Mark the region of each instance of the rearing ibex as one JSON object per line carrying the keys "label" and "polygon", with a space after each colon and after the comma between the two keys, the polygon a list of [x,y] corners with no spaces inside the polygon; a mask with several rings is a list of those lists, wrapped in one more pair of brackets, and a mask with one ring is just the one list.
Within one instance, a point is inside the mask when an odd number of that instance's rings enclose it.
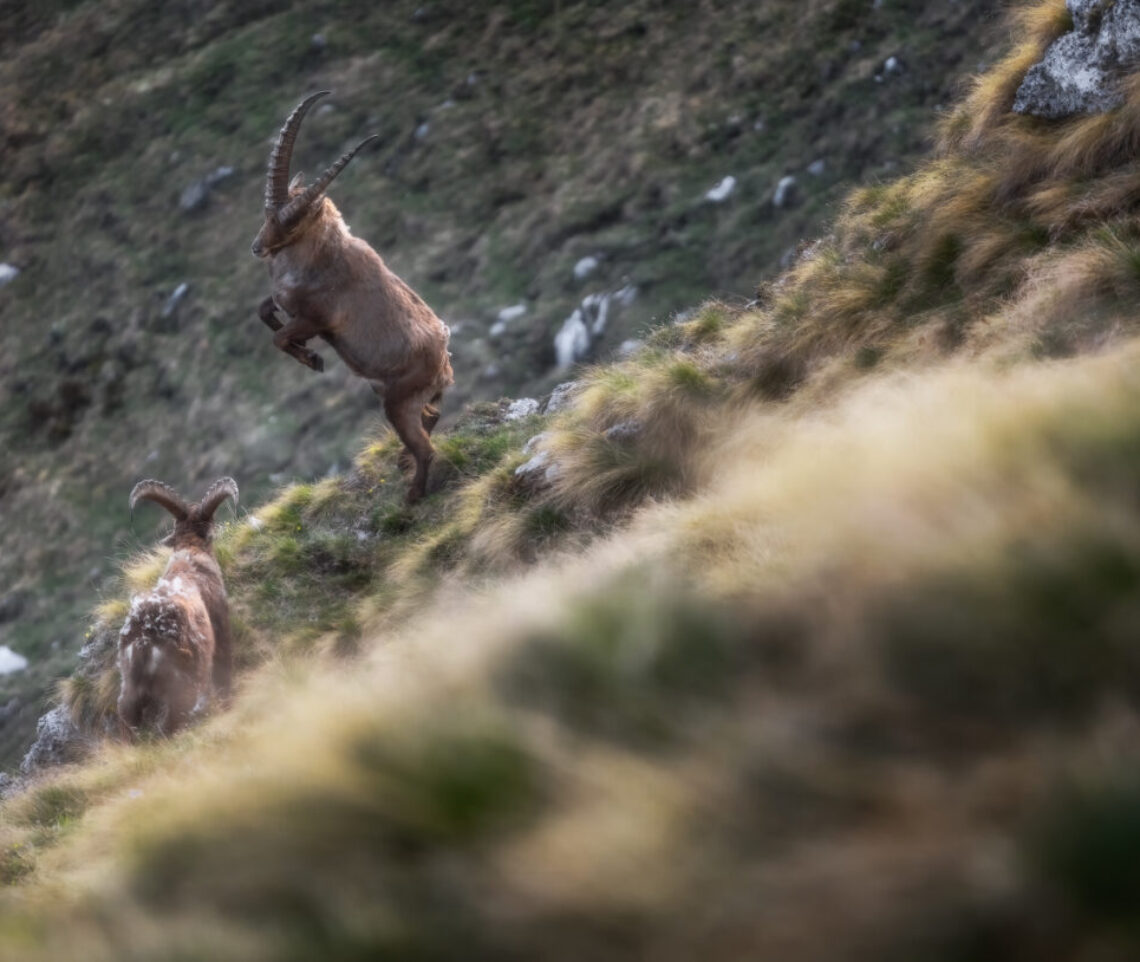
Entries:
{"label": "rearing ibex", "polygon": [[[274,345],[318,372],[324,368],[320,357],[304,346],[315,335],[326,340],[354,373],[366,379],[382,401],[387,417],[406,448],[401,460],[414,459],[415,472],[407,497],[410,504],[425,494],[429,466],[434,454],[429,434],[440,417],[436,406],[453,379],[448,350],[449,330],[423,300],[389,269],[368,243],[353,236],[324,190],[363,146],[375,138],[370,136],[341,157],[312,184],[304,188],[301,175],[289,182],[291,154],[302,120],[315,101],[329,92],[321,91],[306,98],[290,113],[270,153],[265,194],[265,220],[251,247],[254,256],[268,260],[273,294],[259,305],[259,317],[275,331]],[[283,326],[275,315],[278,308],[289,317]]]}

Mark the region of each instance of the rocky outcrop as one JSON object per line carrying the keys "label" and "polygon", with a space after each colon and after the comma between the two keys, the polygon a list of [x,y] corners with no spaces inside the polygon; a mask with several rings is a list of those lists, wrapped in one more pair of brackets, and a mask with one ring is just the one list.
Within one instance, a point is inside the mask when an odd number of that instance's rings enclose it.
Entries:
{"label": "rocky outcrop", "polygon": [[37,724],[36,739],[24,757],[20,769],[24,775],[31,774],[41,769],[79,760],[87,753],[90,745],[90,737],[82,732],[73,722],[65,706],[60,705],[41,716]]}
{"label": "rocky outcrop", "polygon": [[1051,119],[1061,118],[1078,113],[1100,113],[1116,108],[1123,103],[1122,81],[1125,75],[1140,66],[1140,0],[1068,0],[1067,6],[1073,17],[1074,27],[1050,45],[1041,61],[1030,68],[1016,95],[1013,108],[1016,112]]}

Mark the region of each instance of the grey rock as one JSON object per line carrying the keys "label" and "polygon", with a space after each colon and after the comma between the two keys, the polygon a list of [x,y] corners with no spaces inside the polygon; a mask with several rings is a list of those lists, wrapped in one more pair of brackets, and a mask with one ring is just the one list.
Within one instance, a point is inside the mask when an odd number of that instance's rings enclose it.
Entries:
{"label": "grey rock", "polygon": [[211,190],[219,183],[233,175],[235,169],[231,166],[225,165],[216,168],[199,180],[187,186],[181,193],[179,199],[179,206],[185,212],[190,212],[198,210],[204,207],[208,201]]}
{"label": "grey rock", "polygon": [[185,282],[181,282],[175,289],[168,298],[161,311],[162,318],[167,319],[173,316],[179,305],[185,298],[189,291],[189,285]]}
{"label": "grey rock", "polygon": [[809,164],[806,169],[808,174],[814,177],[818,177],[823,175],[826,169],[826,162],[822,159],[818,159]]}
{"label": "grey rock", "polygon": [[498,311],[497,320],[503,324],[507,324],[525,315],[527,311],[527,305],[521,302],[515,305],[505,307]]}
{"label": "grey rock", "polygon": [[321,51],[325,49],[327,45],[327,39],[323,33],[316,33],[311,36],[310,45],[311,49],[315,51]]}
{"label": "grey rock", "polygon": [[1015,112],[1051,119],[1061,118],[1078,113],[1102,113],[1123,104],[1122,79],[1133,69],[1140,54],[1140,0],[1068,0],[1067,5],[1074,22],[1074,28],[1051,44],[1040,62],[1030,68],[1016,94],[1013,108]]}
{"label": "grey rock", "polygon": [[634,439],[641,433],[641,425],[638,421],[630,419],[622,421],[605,430],[604,437],[608,440],[618,443],[624,443]]}
{"label": "grey rock", "polygon": [[516,400],[511,401],[503,417],[504,421],[510,422],[522,419],[538,413],[539,409],[539,403],[536,399],[530,398],[521,398]]}
{"label": "grey rock", "polygon": [[42,716],[38,720],[35,740],[25,755],[20,767],[21,773],[28,775],[45,768],[76,761],[83,757],[91,747],[91,738],[75,726],[64,706],[57,706]]}
{"label": "grey rock", "polygon": [[0,263],[0,287],[4,286],[16,278],[20,272],[19,268],[7,263]]}
{"label": "grey rock", "polygon": [[556,386],[542,409],[543,414],[555,414],[567,409],[572,405],[575,395],[581,386],[579,381],[567,381]]}
{"label": "grey rock", "polygon": [[791,206],[797,199],[798,192],[797,185],[797,179],[792,175],[786,175],[778,182],[773,195],[772,202],[775,207],[779,209]]}
{"label": "grey rock", "polygon": [[584,280],[596,271],[600,263],[599,257],[588,255],[578,260],[575,264],[573,270],[574,278],[579,281]]}
{"label": "grey rock", "polygon": [[711,203],[721,203],[728,199],[735,190],[737,182],[735,177],[731,175],[727,175],[716,185],[707,191],[704,198]]}

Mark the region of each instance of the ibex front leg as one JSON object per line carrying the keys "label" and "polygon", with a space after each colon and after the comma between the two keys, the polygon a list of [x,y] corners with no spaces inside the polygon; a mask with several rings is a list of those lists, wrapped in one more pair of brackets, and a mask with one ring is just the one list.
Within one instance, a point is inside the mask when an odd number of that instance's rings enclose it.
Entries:
{"label": "ibex front leg", "polygon": [[322,372],[325,364],[319,355],[303,346],[305,342],[318,333],[314,327],[300,318],[291,319],[288,324],[283,325],[276,315],[277,305],[272,297],[268,297],[259,304],[258,315],[262,321],[275,332],[274,343],[277,348],[293,357],[306,366],[317,372]]}

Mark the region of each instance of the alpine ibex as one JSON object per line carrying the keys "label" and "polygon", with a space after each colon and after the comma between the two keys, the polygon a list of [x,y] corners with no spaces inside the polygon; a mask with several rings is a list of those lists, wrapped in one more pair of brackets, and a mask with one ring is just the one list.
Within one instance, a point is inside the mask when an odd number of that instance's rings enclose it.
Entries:
{"label": "alpine ibex", "polygon": [[[273,293],[259,305],[258,315],[274,332],[274,345],[316,371],[323,370],[323,360],[304,345],[317,335],[330,344],[352,372],[367,380],[382,401],[387,417],[404,445],[401,463],[414,460],[415,472],[406,497],[410,504],[425,494],[429,467],[434,454],[430,434],[439,418],[438,404],[444,390],[454,382],[448,350],[449,330],[423,300],[388,268],[369,244],[352,236],[336,207],[323,193],[355,154],[375,137],[369,137],[343,155],[307,188],[300,173],[290,184],[289,171],[293,147],[305,114],[327,90],[309,96],[290,113],[270,152],[265,193],[265,220],[251,247],[254,256],[268,261]],[[289,319],[283,326],[275,314],[279,308]]]}
{"label": "alpine ibex", "polygon": [[119,667],[122,681],[117,711],[124,734],[132,739],[141,727],[151,727],[169,736],[209,703],[211,688],[222,701],[228,700],[231,686],[232,658],[227,597],[221,571],[211,549],[215,511],[229,497],[237,504],[238,487],[231,477],[215,480],[199,503],[189,504],[169,486],[154,480],[139,481],[130,494],[131,513],[140,500],[151,500],[175,516],[174,531],[163,541],[174,549],[162,576],[151,591],[134,597],[119,637]]}

